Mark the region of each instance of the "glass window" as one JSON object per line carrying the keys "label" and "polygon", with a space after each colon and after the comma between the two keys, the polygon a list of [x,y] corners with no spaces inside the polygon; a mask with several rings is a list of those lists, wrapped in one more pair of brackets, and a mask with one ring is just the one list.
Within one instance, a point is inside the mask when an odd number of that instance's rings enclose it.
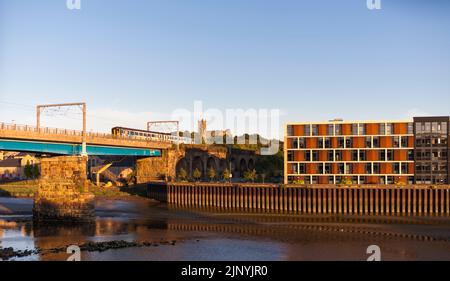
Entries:
{"label": "glass window", "polygon": [[294,161],[294,152],[292,151],[288,151],[288,161]]}
{"label": "glass window", "polygon": [[447,130],[448,124],[447,122],[442,122],[441,125],[441,133],[446,134],[447,134]]}
{"label": "glass window", "polygon": [[426,133],[431,133],[431,123],[429,122],[425,122],[424,125],[423,132]]}
{"label": "glass window", "polygon": [[305,148],[306,146],[306,142],[305,138],[300,138],[298,142],[299,146],[299,148]]}
{"label": "glass window", "polygon": [[312,125],[312,134],[313,136],[317,136],[318,134],[318,125]]}
{"label": "glass window", "polygon": [[334,156],[333,151],[328,151],[328,161],[334,161]]}
{"label": "glass window", "polygon": [[359,130],[359,135],[365,135],[366,133],[365,124],[359,124],[359,128],[358,132]]}
{"label": "glass window", "polygon": [[353,174],[353,167],[351,163],[346,163],[345,166],[345,173],[348,174]]}
{"label": "glass window", "polygon": [[334,127],[334,125],[333,124],[329,124],[328,127],[328,129],[327,134],[331,136],[333,135]]}
{"label": "glass window", "polygon": [[359,153],[359,160],[362,161],[366,161],[366,154],[365,150],[360,150]]}
{"label": "glass window", "polygon": [[440,127],[437,122],[432,122],[432,132],[435,133],[439,132],[439,127]]}
{"label": "glass window", "polygon": [[372,148],[372,138],[370,137],[366,137],[365,140],[365,147],[368,148]]}
{"label": "glass window", "polygon": [[373,147],[375,148],[379,148],[380,146],[380,144],[379,137],[373,137]]}
{"label": "glass window", "polygon": [[293,139],[292,140],[292,148],[297,149],[298,147],[298,140],[299,139],[295,138]]}
{"label": "glass window", "polygon": [[339,137],[338,140],[338,147],[340,148],[344,148],[344,138],[343,137]]}
{"label": "glass window", "polygon": [[379,126],[379,134],[381,135],[385,135],[386,131],[385,130],[386,128],[385,123],[381,123]]}
{"label": "glass window", "polygon": [[319,153],[318,151],[314,150],[312,154],[312,161],[318,161],[318,157]]}
{"label": "glass window", "polygon": [[299,174],[305,174],[306,172],[306,164],[302,163],[300,163],[299,166]]}
{"label": "glass window", "polygon": [[401,166],[401,173],[404,174],[408,174],[408,167],[407,163],[402,163]]}
{"label": "glass window", "polygon": [[342,151],[338,150],[336,150],[335,153],[335,161],[342,161]]}
{"label": "glass window", "polygon": [[414,154],[413,150],[408,150],[408,159],[409,161],[413,161],[414,159]]}
{"label": "glass window", "polygon": [[325,148],[331,148],[331,138],[325,138],[325,144],[324,142]]}
{"label": "glass window", "polygon": [[379,150],[379,157],[380,161],[386,161],[386,154],[385,150],[381,150],[380,152]]}
{"label": "glass window", "polygon": [[338,170],[338,174],[344,174],[344,165],[343,163],[339,163],[337,164]]}
{"label": "glass window", "polygon": [[331,174],[332,167],[331,163],[326,163],[325,166],[325,171],[324,169],[325,174]]}
{"label": "glass window", "polygon": [[320,137],[320,138],[317,139],[317,147],[319,148],[323,148],[324,146],[324,139]]}
{"label": "glass window", "polygon": [[372,174],[372,164],[370,163],[366,163],[365,166],[365,173],[368,174]]}
{"label": "glass window", "polygon": [[400,172],[400,167],[399,163],[394,163],[393,166],[393,173],[395,174],[399,174]]}
{"label": "glass window", "polygon": [[347,136],[346,141],[346,148],[351,148],[352,146],[352,138],[348,138]]}
{"label": "glass window", "polygon": [[393,143],[393,147],[398,148],[400,144],[400,140],[399,136],[394,136],[392,140]]}
{"label": "glass window", "polygon": [[413,134],[414,132],[413,133],[414,124],[412,123],[408,123],[408,130],[407,128],[408,134]]}
{"label": "glass window", "polygon": [[305,136],[310,136],[311,134],[311,132],[310,125],[305,125],[304,128],[304,132]]}
{"label": "glass window", "polygon": [[358,151],[357,150],[353,150],[352,153],[352,161],[358,161]]}
{"label": "glass window", "polygon": [[358,125],[356,124],[352,124],[352,135],[358,135]]}
{"label": "glass window", "polygon": [[335,124],[335,135],[341,135],[342,133],[342,125],[340,124]]}
{"label": "glass window", "polygon": [[388,123],[387,125],[386,123],[386,133],[387,135],[391,135],[393,132],[393,125],[392,123]]}
{"label": "glass window", "polygon": [[401,137],[401,147],[408,147],[408,138],[406,137]]}
{"label": "glass window", "polygon": [[310,151],[306,151],[305,154],[305,160],[307,161],[311,161],[311,152]]}
{"label": "glass window", "polygon": [[387,160],[388,161],[392,161],[393,159],[393,154],[394,156],[393,150],[387,150],[387,158],[386,156]]}
{"label": "glass window", "polygon": [[380,163],[374,163],[373,166],[373,173],[376,174],[380,174]]}

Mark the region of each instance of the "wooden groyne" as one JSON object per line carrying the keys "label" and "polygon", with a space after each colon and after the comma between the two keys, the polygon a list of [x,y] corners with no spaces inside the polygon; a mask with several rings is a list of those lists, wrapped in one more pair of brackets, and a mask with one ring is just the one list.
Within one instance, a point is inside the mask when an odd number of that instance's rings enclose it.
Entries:
{"label": "wooden groyne", "polygon": [[450,215],[450,187],[446,185],[431,186],[427,185],[408,185],[404,186],[392,185],[378,186],[374,185],[352,186],[318,185],[307,186],[303,185],[244,184],[186,183],[149,183],[148,188],[148,197],[180,207],[212,207],[227,210],[248,210],[266,212],[305,214],[353,214],[376,215]]}

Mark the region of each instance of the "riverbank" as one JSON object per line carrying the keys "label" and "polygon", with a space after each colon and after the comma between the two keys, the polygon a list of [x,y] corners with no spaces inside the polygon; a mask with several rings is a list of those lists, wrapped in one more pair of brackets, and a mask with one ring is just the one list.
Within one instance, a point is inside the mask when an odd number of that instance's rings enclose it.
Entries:
{"label": "riverbank", "polygon": [[[127,187],[99,187],[93,184],[91,184],[89,188],[92,193],[97,197],[108,198],[114,198],[119,199],[125,197],[131,196],[135,196],[146,197],[146,185],[135,185]],[[0,183],[0,197],[21,198],[33,198],[38,189],[39,181],[18,181],[14,182]]]}

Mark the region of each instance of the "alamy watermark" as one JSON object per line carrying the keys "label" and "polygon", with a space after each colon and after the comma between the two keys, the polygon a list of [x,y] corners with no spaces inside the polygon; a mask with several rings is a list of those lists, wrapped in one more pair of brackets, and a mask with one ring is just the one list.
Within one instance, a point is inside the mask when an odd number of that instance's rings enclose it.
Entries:
{"label": "alamy watermark", "polygon": [[67,9],[72,10],[80,10],[81,8],[81,0],[66,0],[66,5]]}
{"label": "alamy watermark", "polygon": [[368,9],[371,10],[380,10],[381,8],[381,0],[367,0],[366,4]]}
{"label": "alamy watermark", "polygon": [[[193,110],[189,110],[184,108],[173,111],[171,117],[172,120],[178,120],[183,127],[189,129],[181,134],[185,137],[187,136],[192,138],[192,142],[196,144],[233,144],[260,145],[261,149],[260,153],[264,155],[271,155],[275,154],[279,151],[280,127],[280,109],[259,108],[261,109],[250,108],[244,109],[238,108],[222,110],[215,108],[204,109],[202,101],[195,101]],[[210,130],[206,128],[214,128],[216,129]]]}

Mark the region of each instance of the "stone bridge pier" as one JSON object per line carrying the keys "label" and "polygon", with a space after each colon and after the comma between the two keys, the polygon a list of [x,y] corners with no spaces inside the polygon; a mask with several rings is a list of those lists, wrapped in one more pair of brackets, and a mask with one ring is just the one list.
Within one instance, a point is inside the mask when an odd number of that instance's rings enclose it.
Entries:
{"label": "stone bridge pier", "polygon": [[37,193],[34,199],[33,217],[35,221],[50,221],[54,220],[63,222],[90,221],[95,218],[95,212],[94,195],[88,192],[89,182],[87,178],[87,157],[75,156],[62,156],[58,157],[44,158],[41,161],[41,176]]}

